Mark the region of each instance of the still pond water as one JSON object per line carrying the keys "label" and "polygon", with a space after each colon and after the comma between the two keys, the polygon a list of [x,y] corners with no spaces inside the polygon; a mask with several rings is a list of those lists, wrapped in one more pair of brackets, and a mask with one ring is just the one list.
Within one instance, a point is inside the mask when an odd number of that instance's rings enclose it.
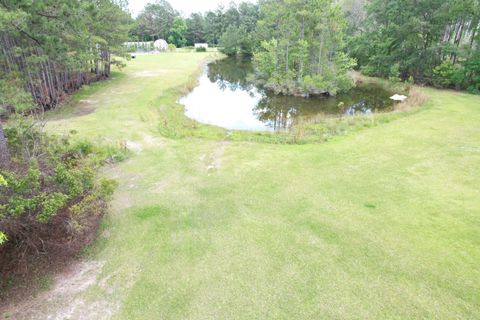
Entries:
{"label": "still pond water", "polygon": [[338,115],[352,115],[360,113],[370,114],[381,110],[385,111],[393,108],[393,101],[388,98],[393,94],[376,85],[364,85],[358,86],[345,94],[340,94],[335,97],[322,97],[304,98],[289,96],[277,95],[258,86],[252,82],[253,68],[251,61],[247,58],[227,58],[209,64],[200,78],[198,86],[190,93],[178,101],[185,106],[185,115],[202,123],[214,125],[229,129],[263,131],[281,131],[288,130],[299,117],[306,118],[315,116],[319,114]]}

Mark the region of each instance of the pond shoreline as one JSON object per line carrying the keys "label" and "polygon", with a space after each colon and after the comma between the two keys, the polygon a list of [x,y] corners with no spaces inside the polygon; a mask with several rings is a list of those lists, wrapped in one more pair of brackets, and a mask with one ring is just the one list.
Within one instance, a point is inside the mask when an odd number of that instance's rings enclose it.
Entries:
{"label": "pond shoreline", "polygon": [[297,120],[301,118],[317,118],[320,114],[328,116],[333,115],[337,116],[361,114],[370,114],[386,110],[393,110],[394,103],[389,98],[393,93],[384,89],[384,87],[377,84],[367,84],[352,88],[349,92],[331,96],[321,95],[308,97],[297,97],[290,95],[278,94],[260,85],[253,78],[254,69],[251,60],[245,57],[229,57],[208,63],[202,74],[197,79],[195,87],[189,86],[186,94],[178,100],[185,108],[185,116],[205,124],[218,126],[230,130],[265,131],[289,131]]}

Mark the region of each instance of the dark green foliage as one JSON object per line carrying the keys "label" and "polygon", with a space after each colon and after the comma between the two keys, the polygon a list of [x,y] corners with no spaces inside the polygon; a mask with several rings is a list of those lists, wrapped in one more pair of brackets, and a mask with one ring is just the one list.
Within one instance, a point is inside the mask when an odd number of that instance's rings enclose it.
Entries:
{"label": "dark green foliage", "polygon": [[[186,45],[192,46],[196,43],[202,43],[207,42],[210,46],[215,46],[219,44],[221,38],[230,26],[244,31],[244,35],[248,37],[248,41],[255,40],[253,34],[256,28],[256,24],[260,16],[259,5],[246,2],[243,2],[237,5],[233,2],[226,8],[219,6],[216,10],[205,13],[193,13],[188,19],[183,19],[175,9],[166,1],[158,1],[154,4],[147,4],[142,12],[136,20],[130,32],[130,37],[132,40],[149,41],[161,38],[168,40],[169,43],[173,43],[178,47],[182,47]],[[245,45],[246,39],[244,39],[243,51],[252,54],[251,44]]]}
{"label": "dark green foliage", "polygon": [[134,30],[131,31],[135,40],[146,41],[153,41],[157,39],[167,39],[169,35],[170,31],[174,24],[175,18],[179,16],[178,12],[165,0],[160,0],[153,3],[148,3],[137,18]]}
{"label": "dark green foliage", "polygon": [[350,24],[348,50],[350,54],[356,58],[361,69],[367,75],[406,80],[411,77],[417,82],[433,85],[444,88],[468,89],[474,93],[479,85],[475,62],[480,50],[478,41],[480,14],[480,2],[475,0],[457,0],[453,1],[433,0],[423,0],[419,1],[409,0],[374,0],[367,2],[366,8],[357,7],[352,11],[352,4],[346,5]]}
{"label": "dark green foliage", "polygon": [[259,49],[255,53],[255,62],[257,70],[257,78],[268,88],[283,94],[307,96],[311,94],[329,94],[334,95],[338,92],[348,90],[354,85],[347,72],[355,65],[355,61],[351,59],[342,51],[344,42],[344,31],[346,23],[339,6],[333,0],[316,0],[310,1],[300,0],[282,1],[268,0],[261,3],[262,18],[258,23],[257,31],[259,39],[263,40]]}
{"label": "dark green foliage", "polygon": [[176,17],[172,26],[170,29],[168,39],[169,44],[173,44],[177,47],[182,47],[186,45],[187,41],[185,37],[186,36],[187,28],[187,24],[185,20],[181,17]]}
{"label": "dark green foliage", "polygon": [[230,56],[238,54],[253,54],[253,39],[251,34],[247,33],[245,26],[237,27],[233,26],[229,26],[225,32],[221,37],[219,43],[220,50],[221,52]]}
{"label": "dark green foliage", "polygon": [[465,74],[464,72],[466,86],[469,91],[473,93],[480,94],[480,51],[476,51],[472,56],[472,57],[465,61],[464,66]]}
{"label": "dark green foliage", "polygon": [[192,46],[196,43],[202,43],[206,42],[205,37],[205,21],[204,16],[200,13],[194,13],[186,20],[187,26],[186,38],[188,46]]}
{"label": "dark green foliage", "polygon": [[[215,43],[218,44],[222,52],[228,55],[243,54],[251,55],[259,44],[259,39],[256,38],[256,27],[257,23],[260,18],[260,9],[259,5],[243,2],[237,6],[232,3],[226,11],[220,9],[216,11],[217,20],[221,22],[218,27],[221,32],[219,33]],[[213,39],[213,34],[209,36]]]}
{"label": "dark green foliage", "polygon": [[[45,108],[54,108],[68,94],[93,81],[109,77],[112,64],[122,65],[120,61],[113,59],[112,55],[120,56],[124,55],[122,43],[126,40],[130,21],[129,15],[113,0],[5,0],[0,2],[0,74],[0,114],[17,110],[22,112],[33,107],[32,101]],[[30,99],[25,93],[30,92]]]}
{"label": "dark green foliage", "polygon": [[194,50],[197,52],[205,52],[208,50],[204,47],[199,47]]}
{"label": "dark green foliage", "polygon": [[464,68],[458,65],[455,65],[449,61],[444,61],[443,63],[433,69],[432,82],[434,86],[441,88],[450,88],[455,87],[459,88],[462,84],[464,80],[464,72],[465,72]]}
{"label": "dark green foliage", "polygon": [[11,72],[0,77],[0,117],[8,117],[12,113],[16,112],[20,113],[24,113],[30,111],[34,108],[34,102],[30,93],[25,90],[25,84],[20,73],[16,72]]}

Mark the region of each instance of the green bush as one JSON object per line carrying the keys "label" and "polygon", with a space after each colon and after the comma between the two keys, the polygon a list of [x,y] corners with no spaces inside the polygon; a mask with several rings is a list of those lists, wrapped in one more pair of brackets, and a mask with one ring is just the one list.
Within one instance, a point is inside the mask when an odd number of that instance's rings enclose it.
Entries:
{"label": "green bush", "polygon": [[35,105],[31,94],[25,90],[25,83],[22,79],[21,75],[15,72],[11,72],[6,74],[0,74],[0,117],[7,117],[11,114],[15,113],[25,113],[34,109]]}
{"label": "green bush", "polygon": [[40,253],[47,258],[54,248],[58,251],[64,244],[68,245],[68,249],[77,248],[88,239],[93,239],[88,234],[97,229],[99,219],[105,211],[106,203],[116,187],[116,182],[110,180],[97,178],[96,170],[102,163],[112,160],[113,155],[123,158],[125,153],[111,146],[104,147],[85,141],[74,141],[68,136],[59,137],[45,134],[33,122],[22,119],[13,126],[5,129],[12,165],[0,168],[0,270],[16,270],[16,264],[37,261]]}
{"label": "green bush", "polygon": [[400,65],[399,63],[395,63],[390,67],[389,74],[389,80],[395,83],[401,81],[400,76]]}
{"label": "green bush", "polygon": [[367,76],[373,77],[378,75],[374,66],[368,65],[363,65],[365,66],[361,66],[360,70],[362,74],[366,75]]}
{"label": "green bush", "polygon": [[199,47],[194,50],[197,52],[205,52],[208,50],[204,47]]}
{"label": "green bush", "polygon": [[466,87],[469,92],[477,94],[480,94],[480,51],[478,51],[467,60],[464,63]]}
{"label": "green bush", "polygon": [[460,89],[463,85],[463,77],[464,71],[463,67],[453,64],[449,61],[445,61],[440,65],[433,69],[432,81],[435,86],[441,88],[455,88]]}

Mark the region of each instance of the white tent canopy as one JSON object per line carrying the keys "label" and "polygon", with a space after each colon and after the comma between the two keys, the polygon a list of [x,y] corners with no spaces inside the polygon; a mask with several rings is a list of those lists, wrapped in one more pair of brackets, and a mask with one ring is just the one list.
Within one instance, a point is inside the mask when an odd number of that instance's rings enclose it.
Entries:
{"label": "white tent canopy", "polygon": [[166,41],[163,39],[159,39],[154,42],[154,46],[156,50],[161,51],[166,51],[168,49],[168,45]]}

